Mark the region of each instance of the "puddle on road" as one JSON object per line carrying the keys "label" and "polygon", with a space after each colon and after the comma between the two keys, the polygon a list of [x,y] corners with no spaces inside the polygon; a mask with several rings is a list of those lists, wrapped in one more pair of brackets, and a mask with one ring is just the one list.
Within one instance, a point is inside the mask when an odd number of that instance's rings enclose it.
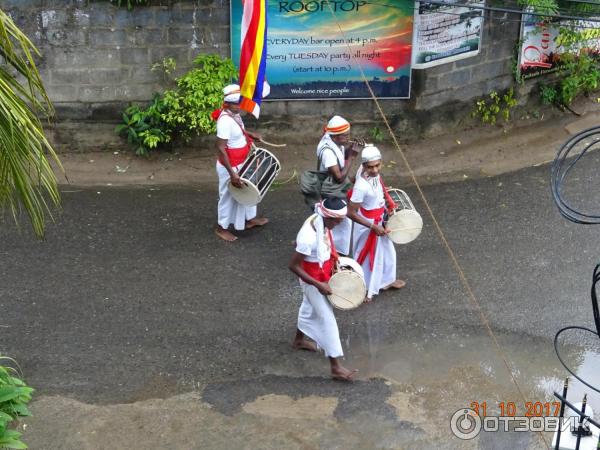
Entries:
{"label": "puddle on road", "polygon": [[334,397],[322,397],[312,395],[304,398],[294,399],[286,395],[281,395],[270,394],[259,397],[255,401],[247,403],[243,406],[243,411],[249,414],[255,414],[278,418],[301,419],[322,419],[333,418],[334,412],[338,403],[338,399]]}
{"label": "puddle on road", "polygon": [[[327,377],[327,361],[323,356],[305,352],[289,352],[266,370],[271,374],[259,378],[208,384],[198,393],[119,405],[86,405],[69,399],[41,397],[33,403],[34,418],[28,420],[27,436],[33,448],[44,448],[40,443],[61,445],[66,449],[98,449],[126,441],[127,448],[135,449],[164,448],[163,443],[176,443],[170,448],[191,448],[192,441],[201,448],[359,448],[420,449],[499,448],[544,449],[552,438],[551,434],[515,433],[481,433],[474,441],[460,441],[450,433],[450,418],[456,410],[470,406],[471,402],[486,402],[488,415],[498,415],[500,402],[514,402],[522,412],[524,405],[503,363],[486,335],[448,330],[442,334],[438,329],[435,334],[414,330],[406,331],[401,342],[387,342],[381,333],[358,333],[343,336],[348,343],[346,365],[360,369],[360,380],[350,384],[332,382]],[[520,335],[499,335],[498,339],[505,350],[526,401],[553,402],[552,389],[561,389],[566,373],[555,356],[552,341]],[[564,357],[586,379],[600,383],[600,341],[564,345]],[[572,380],[569,399],[579,401],[584,389]],[[587,390],[592,407],[600,412],[599,398]]]}
{"label": "puddle on road", "polygon": [[[600,340],[590,333],[579,330],[570,330],[561,335],[558,348],[561,356],[566,365],[582,380],[600,390]],[[567,399],[573,402],[581,402],[585,393],[587,396],[588,405],[591,405],[595,413],[596,420],[600,419],[600,393],[593,390],[569,374],[563,369],[564,375],[559,377],[555,376],[540,377],[538,381],[538,388],[549,395],[553,395],[554,390],[562,395],[564,378],[569,375],[569,385]],[[574,340],[580,341],[580,345],[569,344]],[[557,357],[557,364],[562,368]]]}
{"label": "puddle on road", "polygon": [[[521,391],[521,396],[510,375],[501,355],[488,335],[455,330],[440,331],[424,333],[422,329],[403,330],[402,338],[393,343],[380,330],[355,327],[350,332],[342,330],[342,338],[346,352],[346,366],[359,369],[359,379],[381,378],[388,381],[394,392],[386,402],[395,406],[398,419],[409,421],[427,432],[430,437],[441,434],[447,439],[452,439],[449,433],[449,419],[457,409],[470,407],[473,402],[486,406],[488,415],[499,415],[502,404],[514,403],[518,415],[526,414],[529,402],[551,403],[555,401],[552,391],[562,392],[562,384],[568,373],[559,362],[550,339],[542,339],[525,335],[501,334],[497,336]],[[576,373],[592,384],[600,387],[600,340],[595,339],[564,346],[564,356]],[[284,359],[280,365],[268,368],[268,373],[327,376],[327,360],[322,356],[295,353]],[[588,402],[600,416],[600,396],[571,377],[568,399],[574,402],[580,401],[585,391],[588,395]],[[544,443],[534,436],[528,446],[544,448]],[[546,433],[546,439],[551,439],[551,433]]]}

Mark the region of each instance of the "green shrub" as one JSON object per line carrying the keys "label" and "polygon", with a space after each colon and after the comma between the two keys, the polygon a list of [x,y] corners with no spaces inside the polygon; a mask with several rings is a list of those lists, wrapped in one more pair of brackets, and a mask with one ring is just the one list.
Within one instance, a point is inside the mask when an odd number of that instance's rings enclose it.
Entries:
{"label": "green shrub", "polygon": [[152,102],[147,108],[143,109],[136,105],[129,106],[123,113],[122,117],[123,123],[116,127],[116,132],[125,135],[128,143],[134,147],[137,155],[144,156],[148,156],[149,151],[156,148],[160,145],[171,141],[171,129],[165,122],[162,117],[165,110],[165,106],[163,101],[159,94],[155,94]]}
{"label": "green shrub", "polygon": [[[222,88],[238,74],[231,59],[223,59],[217,55],[199,55],[194,61],[194,68],[175,80],[175,88],[155,95],[150,105],[144,108],[136,105],[129,106],[122,115],[122,122],[114,131],[126,137],[129,144],[133,146],[138,155],[148,156],[149,152],[179,137],[187,142],[194,135],[215,133],[216,125],[210,114],[222,104]],[[176,68],[175,60],[168,58],[161,63],[153,65],[152,70],[161,69],[166,75],[171,75]]]}
{"label": "green shrub", "polygon": [[[31,396],[34,390],[26,385],[21,379],[15,376],[19,374],[15,368],[0,366],[0,448],[20,449],[24,449],[28,448],[26,444],[21,441],[21,434],[9,426],[16,420],[20,417],[31,416],[27,406],[31,399]],[[15,362],[7,358],[0,358],[0,360]]]}
{"label": "green shrub", "polygon": [[495,125],[500,114],[506,123],[510,120],[510,110],[516,106],[517,101],[514,97],[514,92],[512,87],[505,94],[501,95],[494,91],[489,94],[488,99],[482,99],[477,101],[471,115],[473,117],[479,117],[484,124]]}
{"label": "green shrub", "polygon": [[195,68],[176,80],[177,87],[164,93],[163,99],[165,106],[165,112],[162,116],[166,123],[178,131],[185,140],[189,140],[192,134],[207,134],[215,132],[217,126],[209,114],[221,105],[223,98],[222,89],[237,73],[233,62],[229,59],[224,60],[216,55],[200,55],[194,61]]}
{"label": "green shrub", "polygon": [[600,85],[600,72],[597,57],[581,51],[578,55],[570,53],[561,55],[561,61],[559,71],[559,80],[555,83],[551,85],[542,85],[540,88],[541,97],[543,102],[567,107],[580,95],[584,94],[586,95],[598,89]]}

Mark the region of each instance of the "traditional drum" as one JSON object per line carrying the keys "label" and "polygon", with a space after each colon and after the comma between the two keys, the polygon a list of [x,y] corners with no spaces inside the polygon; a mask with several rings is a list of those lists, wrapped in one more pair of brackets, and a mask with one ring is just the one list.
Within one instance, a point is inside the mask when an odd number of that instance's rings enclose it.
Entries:
{"label": "traditional drum", "polygon": [[330,279],[328,283],[332,291],[328,298],[331,303],[335,308],[343,310],[348,310],[356,308],[363,302],[367,292],[364,277],[364,273],[360,264],[353,259],[348,257],[339,257],[337,264],[336,271]]}
{"label": "traditional drum", "polygon": [[393,242],[399,244],[406,244],[416,239],[422,231],[423,221],[420,215],[415,209],[409,197],[403,190],[392,188],[387,189],[390,196],[396,204],[396,208],[393,215],[389,216],[385,225],[386,230],[391,231],[388,235]]}
{"label": "traditional drum", "polygon": [[228,188],[233,198],[239,203],[245,206],[252,206],[257,204],[262,200],[280,171],[281,166],[277,158],[270,152],[262,148],[254,147],[249,156],[238,173],[244,186],[241,188],[234,187],[230,182]]}

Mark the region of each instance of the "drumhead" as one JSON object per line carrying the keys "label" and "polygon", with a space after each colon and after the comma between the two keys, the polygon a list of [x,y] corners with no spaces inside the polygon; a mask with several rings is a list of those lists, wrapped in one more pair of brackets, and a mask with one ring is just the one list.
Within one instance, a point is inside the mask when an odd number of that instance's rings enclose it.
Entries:
{"label": "drumhead", "polygon": [[364,272],[362,267],[357,261],[352,258],[343,256],[338,257],[338,263],[340,267],[349,267],[356,272],[360,274],[361,277],[364,277]]}
{"label": "drumhead", "polygon": [[261,201],[261,197],[259,189],[252,182],[243,178],[241,179],[244,184],[245,185],[241,188],[234,187],[229,181],[228,189],[234,199],[239,203],[245,206],[252,206],[256,205]]}
{"label": "drumhead", "polygon": [[389,218],[386,225],[386,229],[391,230],[388,235],[393,242],[397,244],[405,244],[411,242],[417,238],[421,232],[423,224],[423,220],[419,213],[414,210],[399,210]]}
{"label": "drumhead", "polygon": [[335,308],[343,310],[350,310],[356,308],[362,304],[366,295],[366,287],[364,277],[357,273],[351,270],[340,270],[333,275],[328,283],[333,293],[327,297]]}

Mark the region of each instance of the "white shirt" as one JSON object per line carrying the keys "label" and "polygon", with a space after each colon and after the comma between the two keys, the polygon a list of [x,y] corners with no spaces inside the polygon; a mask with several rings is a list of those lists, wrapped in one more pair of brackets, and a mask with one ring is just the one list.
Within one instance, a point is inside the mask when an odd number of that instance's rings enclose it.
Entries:
{"label": "white shirt", "polygon": [[385,202],[381,180],[379,176],[375,179],[370,178],[367,180],[361,175],[357,176],[353,189],[352,195],[350,200],[354,203],[361,204],[361,207],[367,210],[377,209],[384,206]]}
{"label": "white shirt", "polygon": [[334,148],[328,147],[322,148],[321,164],[319,168],[319,171],[327,172],[329,168],[339,164],[340,169],[343,169],[345,164],[344,155],[341,149],[337,146]]}
{"label": "white shirt", "polygon": [[317,147],[317,158],[322,158],[318,170],[323,172],[327,172],[329,168],[339,164],[340,169],[343,169],[345,163],[344,156],[344,146],[339,146],[334,142],[329,134],[324,134]]}
{"label": "white shirt", "polygon": [[239,148],[243,147],[248,143],[243,132],[243,123],[239,114],[234,118],[229,113],[223,112],[217,120],[217,137],[221,139],[227,140],[227,148]]}
{"label": "white shirt", "polygon": [[[313,214],[306,220],[296,236],[296,251],[306,257],[304,259],[308,262],[318,262],[317,251],[317,233],[312,224],[314,218],[316,218],[316,214]],[[326,228],[321,238],[325,243],[329,249],[327,252],[328,255],[330,251],[330,244]]]}

